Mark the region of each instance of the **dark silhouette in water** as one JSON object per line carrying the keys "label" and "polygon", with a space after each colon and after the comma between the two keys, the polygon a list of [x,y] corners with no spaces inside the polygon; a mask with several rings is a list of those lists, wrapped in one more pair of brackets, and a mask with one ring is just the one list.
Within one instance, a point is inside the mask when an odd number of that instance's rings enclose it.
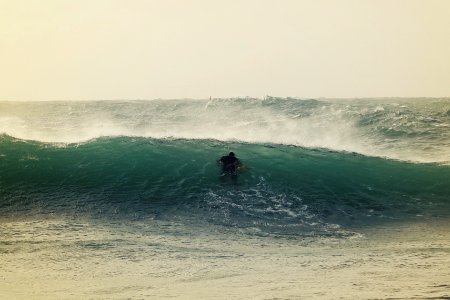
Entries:
{"label": "dark silhouette in water", "polygon": [[241,165],[241,163],[239,159],[235,156],[234,152],[230,152],[227,156],[222,156],[218,161],[218,162],[222,167],[222,172],[220,176],[222,178],[224,178],[228,175],[230,175],[232,180],[236,183],[238,170]]}

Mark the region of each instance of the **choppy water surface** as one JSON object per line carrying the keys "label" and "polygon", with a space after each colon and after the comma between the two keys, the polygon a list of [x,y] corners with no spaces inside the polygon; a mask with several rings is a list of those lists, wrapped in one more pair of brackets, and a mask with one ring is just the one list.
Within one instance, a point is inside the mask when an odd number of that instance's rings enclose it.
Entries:
{"label": "choppy water surface", "polygon": [[[309,100],[269,98],[263,99],[237,99],[107,102],[0,103],[0,253],[2,264],[0,271],[0,297],[7,299],[36,298],[155,298],[222,299],[375,298],[449,298],[450,236],[450,99]],[[237,185],[218,179],[219,169],[215,159],[233,150],[249,169],[239,176]]]}

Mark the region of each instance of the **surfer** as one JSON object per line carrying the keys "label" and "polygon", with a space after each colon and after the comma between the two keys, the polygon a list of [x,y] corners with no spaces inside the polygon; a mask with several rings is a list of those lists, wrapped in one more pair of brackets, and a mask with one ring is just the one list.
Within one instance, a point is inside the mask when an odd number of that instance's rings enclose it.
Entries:
{"label": "surfer", "polygon": [[241,164],[240,160],[236,157],[234,152],[230,152],[227,156],[222,156],[218,161],[218,162],[222,167],[222,172],[220,176],[223,178],[227,175],[231,175],[232,180],[235,181],[237,180],[237,174],[238,170],[241,165]]}

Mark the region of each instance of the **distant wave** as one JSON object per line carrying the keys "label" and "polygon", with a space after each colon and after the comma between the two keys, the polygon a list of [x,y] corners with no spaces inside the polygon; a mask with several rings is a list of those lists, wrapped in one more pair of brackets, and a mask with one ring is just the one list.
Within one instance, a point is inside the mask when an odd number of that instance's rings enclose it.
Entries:
{"label": "distant wave", "polygon": [[236,141],[259,144],[266,143],[353,152],[371,156],[382,157],[417,162],[437,162],[445,164],[450,162],[450,122],[447,112],[450,106],[450,99],[433,99],[345,100],[303,100],[289,98],[285,99],[269,97],[265,99],[238,98],[234,99],[191,100],[141,101],[51,102],[32,102],[26,103],[0,102],[0,132],[19,139],[61,143],[78,143],[105,136],[129,136],[161,139],[168,138],[228,141]]}

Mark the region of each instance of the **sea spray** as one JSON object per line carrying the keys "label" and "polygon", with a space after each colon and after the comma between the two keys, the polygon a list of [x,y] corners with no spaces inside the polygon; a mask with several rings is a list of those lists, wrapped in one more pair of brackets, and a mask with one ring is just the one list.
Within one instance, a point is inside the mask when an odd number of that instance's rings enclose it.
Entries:
{"label": "sea spray", "polygon": [[270,97],[262,100],[249,98],[235,99],[185,100],[121,101],[67,102],[0,102],[0,132],[21,139],[48,142],[77,143],[104,136],[129,136],[159,138],[200,139],[214,139],[220,141],[237,141],[251,143],[265,143],[291,145],[313,148],[324,148],[332,150],[354,152],[370,156],[376,156],[418,162],[437,162],[445,164],[450,161],[450,122],[447,112],[450,106],[450,99],[400,99],[319,100],[281,99]]}

